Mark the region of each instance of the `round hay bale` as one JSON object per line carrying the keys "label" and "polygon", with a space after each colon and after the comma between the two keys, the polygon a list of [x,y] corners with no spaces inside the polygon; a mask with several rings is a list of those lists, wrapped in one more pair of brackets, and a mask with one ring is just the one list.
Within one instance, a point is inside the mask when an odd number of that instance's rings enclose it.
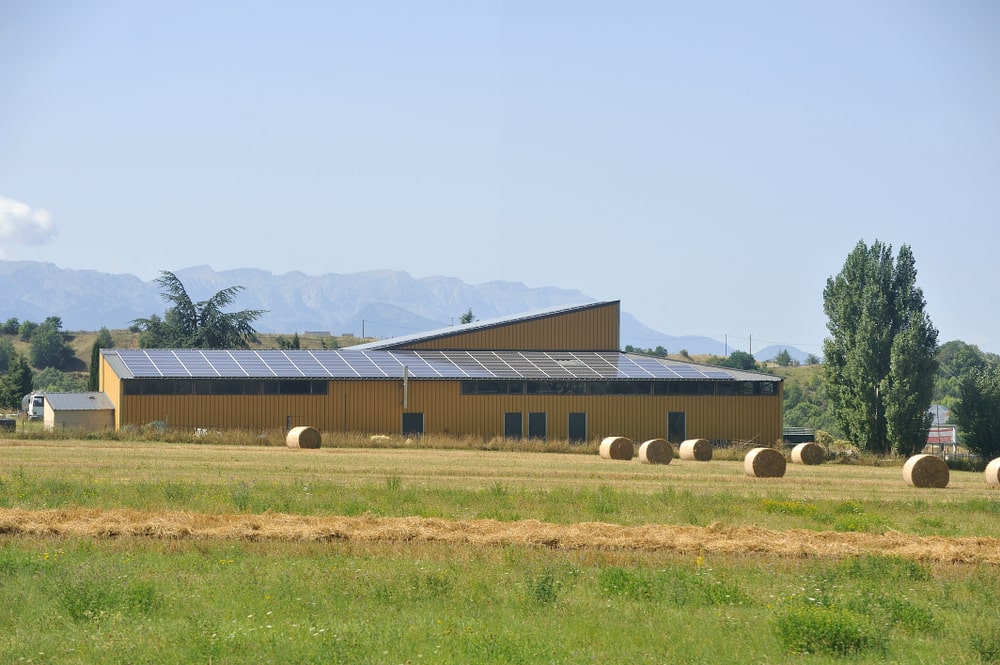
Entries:
{"label": "round hay bale", "polygon": [[819,444],[812,442],[806,442],[795,445],[791,453],[791,462],[804,465],[818,465],[825,461],[826,454],[824,448]]}
{"label": "round hay bale", "polygon": [[774,448],[758,447],[748,452],[744,460],[744,469],[747,476],[762,478],[780,478],[785,474],[786,466],[786,461],[783,454]]}
{"label": "round hay bale", "polygon": [[986,483],[988,487],[1000,487],[1000,456],[990,462],[987,466],[985,471]]}
{"label": "round hay bale", "polygon": [[620,460],[631,460],[634,454],[634,445],[631,439],[625,437],[611,436],[603,439],[600,445],[600,456],[605,459]]}
{"label": "round hay bale", "polygon": [[679,449],[679,456],[682,460],[705,461],[711,461],[713,453],[711,443],[706,439],[689,439],[682,442]]}
{"label": "round hay bale", "polygon": [[286,436],[286,446],[290,448],[298,448],[317,449],[321,447],[321,434],[316,428],[308,426],[299,426],[291,429]]}
{"label": "round hay bale", "polygon": [[906,484],[915,487],[926,488],[930,487],[937,488],[945,488],[949,481],[949,470],[946,462],[937,456],[929,454],[918,454],[909,458],[904,465],[903,474]]}
{"label": "round hay bale", "polygon": [[656,464],[670,464],[674,455],[673,446],[666,440],[657,438],[645,441],[639,448],[639,458],[641,463]]}

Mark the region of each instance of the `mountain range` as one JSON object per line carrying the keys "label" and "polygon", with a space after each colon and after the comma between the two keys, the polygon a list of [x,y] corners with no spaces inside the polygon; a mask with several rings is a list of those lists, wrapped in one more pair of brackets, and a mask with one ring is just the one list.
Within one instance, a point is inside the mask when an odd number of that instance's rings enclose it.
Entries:
{"label": "mountain range", "polygon": [[[267,310],[254,324],[260,333],[328,332],[334,335],[351,334],[360,337],[385,338],[422,332],[458,324],[461,316],[469,311],[479,320],[525,313],[537,310],[597,301],[579,291],[550,287],[528,287],[521,282],[495,281],[472,285],[451,277],[414,278],[405,272],[389,270],[310,276],[297,271],[279,275],[251,268],[217,271],[205,265],[174,271],[194,301],[205,300],[226,287],[242,286],[233,310],[254,309]],[[127,328],[134,319],[163,314],[168,305],[154,279],[146,282],[133,275],[61,268],[51,263],[26,261],[0,261],[0,322],[12,318],[39,323],[52,315],[60,318],[66,331],[88,331]],[[697,336],[673,336],[651,329],[626,312],[621,312],[621,344],[647,350],[661,346],[673,354],[685,348],[690,354],[726,355],[731,349],[713,338]],[[793,347],[774,345],[753,353],[758,360],[770,359],[786,348],[793,359],[805,361],[807,354]]]}

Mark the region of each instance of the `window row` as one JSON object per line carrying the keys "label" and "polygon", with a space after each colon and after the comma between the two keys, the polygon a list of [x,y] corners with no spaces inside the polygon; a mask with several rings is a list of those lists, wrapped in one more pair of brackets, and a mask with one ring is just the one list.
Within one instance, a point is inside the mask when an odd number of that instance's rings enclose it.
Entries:
{"label": "window row", "polygon": [[688,395],[776,395],[778,383],[766,381],[587,381],[467,380],[462,382],[461,392],[465,395],[527,394],[546,395]]}
{"label": "window row", "polygon": [[195,379],[186,380],[170,379],[145,379],[143,380],[126,380],[122,382],[124,394],[129,395],[327,395],[329,382],[310,380],[229,380]]}

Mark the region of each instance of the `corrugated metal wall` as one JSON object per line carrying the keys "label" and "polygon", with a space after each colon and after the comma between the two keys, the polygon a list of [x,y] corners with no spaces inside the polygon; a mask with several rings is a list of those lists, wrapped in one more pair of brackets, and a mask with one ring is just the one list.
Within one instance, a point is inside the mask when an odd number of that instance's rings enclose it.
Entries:
{"label": "corrugated metal wall", "polygon": [[114,425],[117,430],[122,426],[121,416],[121,410],[119,406],[121,399],[121,381],[115,372],[111,370],[103,354],[100,358],[99,371],[99,390],[107,395],[115,406],[114,419]]}
{"label": "corrugated metal wall", "polygon": [[780,394],[772,396],[721,396],[576,395],[460,395],[460,382],[442,381],[409,381],[408,411],[425,412],[425,428],[428,433],[447,431],[457,433],[495,436],[502,433],[504,412],[524,413],[524,432],[527,436],[527,413],[542,412],[546,414],[548,439],[567,439],[569,413],[585,413],[587,417],[587,437],[592,440],[614,435],[628,437],[638,442],[653,438],[667,438],[667,413],[685,412],[688,436],[724,440],[753,440],[767,445],[781,439],[782,430],[782,400]]}
{"label": "corrugated metal wall", "polygon": [[[527,436],[527,413],[546,413],[548,439],[567,439],[569,413],[586,413],[588,439],[599,439],[609,435],[626,436],[636,441],[667,436],[667,413],[685,412],[688,437],[733,440],[751,440],[770,445],[782,437],[781,395],[769,396],[533,395],[461,395],[461,381],[408,381],[406,412],[423,413],[425,433],[469,434],[489,437],[502,435],[505,412],[524,413],[524,432]],[[331,381],[328,395],[248,396],[124,395],[116,405],[117,424],[143,425],[156,421],[166,422],[170,427],[236,429],[270,431],[306,424],[324,431],[356,431],[393,434],[402,432],[403,388],[401,380]]]}
{"label": "corrugated metal wall", "polygon": [[513,350],[620,351],[620,305],[617,301],[581,310],[462,333],[457,326],[455,334],[435,339],[403,345],[397,348],[444,350],[466,349],[471,350]]}

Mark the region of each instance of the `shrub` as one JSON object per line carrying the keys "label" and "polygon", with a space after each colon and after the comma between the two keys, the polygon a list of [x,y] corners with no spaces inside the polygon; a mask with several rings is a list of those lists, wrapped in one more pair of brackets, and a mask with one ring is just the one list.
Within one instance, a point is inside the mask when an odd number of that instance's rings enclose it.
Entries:
{"label": "shrub", "polygon": [[864,617],[843,609],[806,605],[791,608],[778,617],[775,626],[777,637],[787,651],[794,653],[822,654],[842,656],[871,651],[877,652],[886,650],[887,636],[878,630]]}

